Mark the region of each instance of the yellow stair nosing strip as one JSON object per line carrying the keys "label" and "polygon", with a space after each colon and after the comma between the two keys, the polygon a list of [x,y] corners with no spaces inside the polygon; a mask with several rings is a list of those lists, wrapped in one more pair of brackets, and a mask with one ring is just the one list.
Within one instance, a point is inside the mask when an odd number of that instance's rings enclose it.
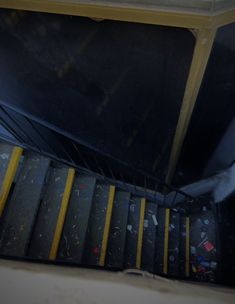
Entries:
{"label": "yellow stair nosing strip", "polygon": [[164,241],[164,252],[163,269],[163,273],[166,274],[168,273],[168,254],[169,236],[169,232],[170,214],[170,209],[168,208],[166,209],[165,220],[165,224]]}
{"label": "yellow stair nosing strip", "polygon": [[12,151],[10,161],[9,161],[7,170],[5,175],[4,180],[2,184],[0,198],[0,217],[1,217],[4,210],[5,206],[10,190],[10,189],[16,173],[20,159],[23,152],[23,149],[20,147],[14,147]]}
{"label": "yellow stair nosing strip", "polygon": [[54,260],[56,259],[60,241],[63,228],[66,215],[68,207],[69,200],[71,193],[72,188],[75,175],[75,169],[71,168],[69,168],[67,178],[63,195],[60,209],[55,230],[54,237],[52,243],[50,252],[49,257],[50,260]]}
{"label": "yellow stair nosing strip", "polygon": [[146,199],[144,198],[142,198],[141,201],[140,215],[139,226],[138,236],[137,249],[136,264],[136,268],[139,269],[141,268],[142,250],[143,242],[144,222],[145,213]]}
{"label": "yellow stair nosing strip", "polygon": [[106,253],[107,249],[108,239],[110,227],[112,212],[115,194],[115,186],[113,186],[111,185],[109,189],[108,205],[107,206],[105,223],[104,228],[103,237],[102,241],[101,252],[99,260],[99,266],[104,266],[105,264]]}
{"label": "yellow stair nosing strip", "polygon": [[186,249],[185,270],[186,277],[189,277],[190,273],[190,221],[189,217],[186,217]]}

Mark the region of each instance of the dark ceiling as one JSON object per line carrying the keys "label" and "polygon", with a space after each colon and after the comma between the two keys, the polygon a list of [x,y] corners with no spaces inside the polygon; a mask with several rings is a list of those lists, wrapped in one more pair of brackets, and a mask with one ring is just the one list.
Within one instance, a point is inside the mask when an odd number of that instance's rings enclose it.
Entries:
{"label": "dark ceiling", "polygon": [[116,157],[130,162],[134,165],[157,171],[162,173],[166,168],[168,160],[172,138],[176,125],[192,54],[194,42],[192,34],[187,30],[130,23],[106,21],[98,22],[85,18],[35,13],[28,13],[0,10],[0,37],[1,41],[0,56],[0,81],[1,85],[0,98],[4,101],[19,107],[36,116],[70,132],[81,139]]}

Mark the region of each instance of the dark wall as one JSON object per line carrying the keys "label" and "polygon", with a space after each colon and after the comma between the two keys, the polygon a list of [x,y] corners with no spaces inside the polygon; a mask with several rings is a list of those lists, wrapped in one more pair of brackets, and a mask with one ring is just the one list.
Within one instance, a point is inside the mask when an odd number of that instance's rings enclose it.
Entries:
{"label": "dark wall", "polygon": [[226,131],[223,135],[219,143],[218,144],[205,168],[203,175],[206,176],[210,176],[214,174],[219,171],[226,169],[224,168],[229,168],[233,163],[235,159],[235,118],[234,118],[229,125]]}
{"label": "dark wall", "polygon": [[35,13],[28,13],[0,10],[0,37],[1,41],[0,54],[0,99],[23,109],[40,118],[60,127],[92,145],[119,158],[150,170],[154,169],[162,174],[166,169],[172,140],[175,130],[194,45],[194,37],[188,30],[139,24],[107,21],[98,22],[85,18]]}

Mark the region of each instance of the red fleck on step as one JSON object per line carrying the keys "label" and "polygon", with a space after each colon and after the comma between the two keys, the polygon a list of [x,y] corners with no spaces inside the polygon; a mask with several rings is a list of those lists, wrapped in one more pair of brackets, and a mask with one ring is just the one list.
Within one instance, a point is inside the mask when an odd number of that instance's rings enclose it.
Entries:
{"label": "red fleck on step", "polygon": [[80,190],[84,190],[86,187],[86,185],[84,184],[80,184],[79,187]]}
{"label": "red fleck on step", "polygon": [[206,241],[203,245],[205,249],[209,252],[213,250],[214,248],[213,244],[208,241]]}
{"label": "red fleck on step", "polygon": [[99,247],[97,246],[93,248],[93,253],[96,255],[100,254],[99,253]]}

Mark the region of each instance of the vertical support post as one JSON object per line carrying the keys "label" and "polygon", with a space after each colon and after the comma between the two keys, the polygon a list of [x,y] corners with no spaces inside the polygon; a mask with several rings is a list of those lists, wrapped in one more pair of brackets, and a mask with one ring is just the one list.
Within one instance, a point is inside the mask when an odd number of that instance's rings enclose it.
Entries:
{"label": "vertical support post", "polygon": [[110,228],[112,213],[114,203],[115,195],[115,190],[116,190],[115,186],[113,186],[111,185],[109,189],[109,194],[107,207],[106,214],[105,223],[104,227],[103,238],[101,248],[101,252],[99,260],[99,266],[105,266],[106,253],[107,251],[108,241]]}
{"label": "vertical support post", "polygon": [[23,149],[19,147],[14,147],[12,152],[6,173],[2,184],[0,188],[0,217],[2,216],[5,206],[11,187],[17,170],[20,160],[22,153],[23,153]]}
{"label": "vertical support post", "polygon": [[197,33],[196,42],[190,69],[184,95],[179,117],[173,142],[170,158],[166,180],[167,183],[170,183],[173,177],[175,170],[179,157],[189,124],[196,101],[206,68],[212,48],[214,40],[216,33],[216,29],[199,29]]}
{"label": "vertical support post", "polygon": [[142,268],[141,267],[142,252],[143,240],[144,226],[145,210],[146,204],[146,200],[147,199],[143,198],[141,200],[140,214],[139,225],[138,237],[137,246],[136,264],[136,268],[138,269]]}
{"label": "vertical support post", "polygon": [[61,205],[58,217],[53,239],[49,256],[49,260],[54,260],[56,259],[61,237],[64,224],[67,211],[72,188],[75,175],[75,169],[69,167],[67,179],[65,186],[64,193],[63,193]]}
{"label": "vertical support post", "polygon": [[165,222],[164,239],[164,248],[163,265],[163,273],[166,274],[168,273],[168,257],[169,239],[169,234],[170,216],[170,210],[171,209],[167,208],[165,210]]}

